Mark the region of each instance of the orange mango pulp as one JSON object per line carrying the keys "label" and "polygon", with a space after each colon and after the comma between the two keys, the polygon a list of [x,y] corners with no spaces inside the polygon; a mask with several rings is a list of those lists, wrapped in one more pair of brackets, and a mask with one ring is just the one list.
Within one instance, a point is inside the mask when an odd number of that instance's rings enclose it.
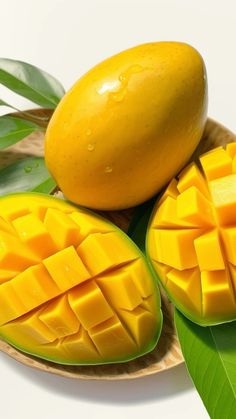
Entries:
{"label": "orange mango pulp", "polygon": [[170,298],[183,313],[192,320],[202,325],[210,325],[232,320],[236,318],[236,172],[236,143],[227,144],[226,150],[220,147],[210,151],[200,157],[201,169],[193,162],[181,172],[177,179],[173,179],[154,208],[149,225],[146,244],[148,254],[152,264]]}
{"label": "orange mango pulp", "polygon": [[160,334],[162,319],[159,294],[147,265],[141,253],[125,234],[112,224],[87,210],[80,209],[62,200],[38,194],[13,194],[1,198],[0,217],[0,336],[10,343],[23,351],[55,362],[67,364],[99,364],[125,361],[141,355],[154,347]]}

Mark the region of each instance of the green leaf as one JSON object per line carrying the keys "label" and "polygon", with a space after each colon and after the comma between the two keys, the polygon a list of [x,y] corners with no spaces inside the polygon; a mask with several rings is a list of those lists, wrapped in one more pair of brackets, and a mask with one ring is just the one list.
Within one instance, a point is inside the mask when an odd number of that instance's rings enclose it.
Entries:
{"label": "green leaf", "polygon": [[4,58],[0,58],[0,83],[16,93],[43,107],[55,108],[65,92],[61,84],[54,77],[42,70],[30,64],[23,62]]}
{"label": "green leaf", "polygon": [[32,122],[25,120],[13,117],[7,116],[2,116],[0,119],[0,149],[3,149],[21,140],[33,132],[37,130],[42,130],[39,126]]}
{"label": "green leaf", "polygon": [[56,184],[52,179],[45,165],[44,159],[40,157],[31,157],[18,161],[0,170],[0,196],[8,193],[28,191],[42,192],[43,193],[48,194],[55,188]]}
{"label": "green leaf", "polygon": [[193,323],[182,315],[179,311],[175,310],[175,323],[181,347],[189,373],[204,404],[209,414],[211,419],[231,419],[236,418],[236,322],[233,322],[217,326],[209,327],[202,327]]}
{"label": "green leaf", "polygon": [[4,106],[9,107],[13,109],[17,109],[15,108],[11,105],[4,101],[0,99],[0,106]]}
{"label": "green leaf", "polygon": [[136,208],[131,222],[129,226],[128,233],[128,234],[141,250],[145,253],[145,244],[146,232],[149,220],[156,198],[154,198],[150,200],[141,205]]}
{"label": "green leaf", "polygon": [[57,185],[55,181],[50,176],[49,178],[39,185],[32,189],[33,192],[37,192],[41,193],[48,194],[52,193],[54,189],[55,189]]}

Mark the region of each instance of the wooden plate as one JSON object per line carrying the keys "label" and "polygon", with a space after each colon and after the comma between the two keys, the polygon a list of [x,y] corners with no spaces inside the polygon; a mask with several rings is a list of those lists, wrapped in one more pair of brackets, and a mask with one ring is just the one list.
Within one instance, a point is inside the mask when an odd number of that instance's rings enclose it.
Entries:
{"label": "wooden plate", "polygon": [[[164,294],[162,297],[162,304],[164,316],[164,324],[161,337],[157,346],[152,352],[133,361],[121,364],[116,364],[100,366],[64,366],[45,361],[26,355],[0,340],[0,350],[13,358],[26,365],[40,370],[49,372],[66,377],[81,379],[98,379],[111,380],[132,379],[152,374],[166,370],[184,362],[174,327],[173,318],[173,307]],[[34,133],[14,146],[8,148],[0,153],[0,166],[6,165],[18,159],[34,155],[43,156],[43,133]],[[223,145],[236,140],[236,136],[224,127],[212,120],[208,119],[202,139],[199,145],[192,156],[191,160],[195,159],[204,152],[216,146]],[[133,209],[123,211],[102,213],[107,217],[117,224],[121,228],[126,231],[133,214]],[[50,112],[45,110],[30,111],[32,115],[31,119],[40,116],[42,118],[42,125],[46,126],[47,120],[50,116]]]}

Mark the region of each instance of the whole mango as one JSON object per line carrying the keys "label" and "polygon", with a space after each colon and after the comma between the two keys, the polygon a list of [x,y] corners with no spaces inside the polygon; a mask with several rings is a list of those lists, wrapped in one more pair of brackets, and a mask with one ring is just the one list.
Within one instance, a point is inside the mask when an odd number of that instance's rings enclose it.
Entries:
{"label": "whole mango", "polygon": [[193,162],[183,170],[178,177],[173,179],[161,198],[154,207],[148,228],[146,246],[149,259],[160,279],[170,298],[180,310],[193,321],[201,325],[213,325],[236,319],[236,177],[236,143],[227,144],[226,150],[221,147],[212,150],[200,157],[201,169]]}
{"label": "whole mango", "polygon": [[100,63],[83,76],[65,95],[54,112],[46,132],[45,155],[48,168],[66,197],[72,201],[90,208],[103,209],[122,209],[136,205],[148,199],[160,190],[186,163],[199,142],[202,134],[206,118],[207,106],[207,82],[203,59],[195,49],[185,43],[171,42],[160,42],[141,45],[122,52]]}
{"label": "whole mango", "polygon": [[24,193],[1,197],[0,218],[0,336],[14,346],[27,353],[62,364],[99,364],[128,361],[150,351],[156,345],[162,326],[162,318],[159,293],[152,275],[142,254],[127,236],[113,224],[87,210],[80,209],[62,200],[39,194]]}

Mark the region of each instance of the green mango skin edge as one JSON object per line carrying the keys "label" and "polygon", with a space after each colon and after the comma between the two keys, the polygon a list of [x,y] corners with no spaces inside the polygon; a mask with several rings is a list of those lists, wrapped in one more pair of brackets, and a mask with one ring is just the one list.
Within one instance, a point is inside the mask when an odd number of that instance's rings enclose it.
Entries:
{"label": "green mango skin edge", "polygon": [[[155,276],[152,268],[148,262],[145,256],[139,248],[128,235],[110,221],[88,209],[77,205],[67,200],[60,199],[50,195],[46,195],[47,200],[49,198],[52,200],[59,200],[63,204],[68,204],[72,205],[76,208],[80,209],[89,213],[104,221],[109,225],[110,225],[126,240],[128,245],[132,245],[143,260],[144,260],[153,280],[154,288],[154,292],[156,296],[157,305],[159,308],[157,315],[159,321],[158,322],[157,329],[155,335],[152,340],[148,342],[147,346],[140,351],[133,354],[128,357],[113,359],[101,360],[101,362],[95,361],[81,362],[80,360],[72,362],[58,359],[55,357],[42,355],[39,353],[32,352],[22,347],[18,343],[13,341],[0,332],[0,337],[6,342],[20,351],[31,356],[48,361],[58,364],[65,365],[100,365],[120,363],[124,363],[133,360],[146,354],[153,350],[156,346],[160,337],[162,329],[163,321],[163,316],[161,308],[161,300],[159,288],[157,286]],[[41,193],[31,192],[18,192],[16,193],[9,194],[2,196],[0,196],[0,200],[5,199],[9,197],[20,196],[25,196],[26,198],[30,195],[45,197],[45,194]]]}

